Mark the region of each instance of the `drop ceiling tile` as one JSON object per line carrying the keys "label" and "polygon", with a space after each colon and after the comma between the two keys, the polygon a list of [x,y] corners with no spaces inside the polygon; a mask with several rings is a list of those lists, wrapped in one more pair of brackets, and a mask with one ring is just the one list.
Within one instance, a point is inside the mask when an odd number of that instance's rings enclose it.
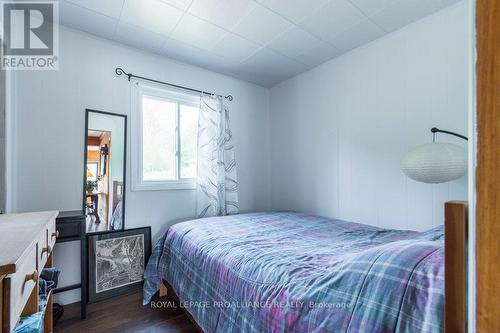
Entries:
{"label": "drop ceiling tile", "polygon": [[184,43],[180,41],[170,38],[165,41],[165,42],[162,49],[162,52],[167,55],[176,55],[180,56],[183,54],[190,55],[203,53],[202,49],[192,45]]}
{"label": "drop ceiling tile", "polygon": [[[220,71],[228,66],[229,68],[234,64],[221,57],[204,50],[203,53],[198,54],[192,56],[188,58],[188,61],[196,65],[209,70],[216,71]],[[182,57],[181,61],[185,61],[185,57]]]}
{"label": "drop ceiling tile", "polygon": [[366,15],[370,15],[380,11],[398,0],[348,0],[357,7]]}
{"label": "drop ceiling tile", "polygon": [[275,37],[291,26],[291,23],[287,21],[282,17],[259,5],[251,11],[238,23],[234,29],[234,32],[248,39],[260,44],[264,45],[271,41]]}
{"label": "drop ceiling tile", "polygon": [[242,70],[263,74],[268,73],[278,76],[290,77],[305,70],[309,69],[309,66],[288,58],[266,48],[262,48],[246,60],[240,66]]}
{"label": "drop ceiling tile", "polygon": [[236,63],[240,63],[251,56],[253,54],[260,48],[260,46],[241,37],[232,33],[227,33],[220,41],[216,43],[212,50],[212,52],[219,55],[232,62]]}
{"label": "drop ceiling tile", "polygon": [[144,29],[158,33],[168,37],[184,13],[178,9],[158,0],[125,0],[124,8],[122,12],[121,21],[138,26]]}
{"label": "drop ceiling tile", "polygon": [[356,7],[346,0],[333,0],[300,22],[300,25],[317,36],[327,41],[328,41],[333,37],[355,25],[362,21],[365,17]]}
{"label": "drop ceiling tile", "polygon": [[159,0],[161,1],[168,4],[173,6],[184,11],[189,8],[193,0]]}
{"label": "drop ceiling tile", "polygon": [[217,55],[210,54],[209,57],[205,57],[201,60],[200,65],[210,70],[226,75],[235,76],[235,71],[238,69],[239,63],[237,63]]}
{"label": "drop ceiling tile", "polygon": [[110,17],[67,2],[59,2],[60,23],[66,26],[109,39],[113,37],[118,20],[114,19]]}
{"label": "drop ceiling tile", "polygon": [[204,49],[210,49],[225,35],[226,31],[221,28],[190,14],[185,14],[173,32],[171,37],[182,42]]}
{"label": "drop ceiling tile", "polygon": [[208,51],[189,44],[184,43],[180,41],[173,39],[168,39],[163,46],[162,54],[166,55],[166,56],[177,60],[206,68],[210,66],[214,66],[218,65],[227,61],[221,57],[212,53]]}
{"label": "drop ceiling tile", "polygon": [[253,71],[248,71],[240,69],[233,72],[234,76],[246,81],[259,85],[263,87],[270,88],[278,83],[283,81],[289,78],[288,76],[279,75],[275,75],[272,73],[266,72],[268,73],[257,73]]}
{"label": "drop ceiling tile", "polygon": [[[99,0],[64,0],[66,1],[88,9],[105,15],[117,19],[119,19],[124,2],[124,0],[109,0],[105,1]],[[60,1],[61,4],[63,1]]]}
{"label": "drop ceiling tile", "polygon": [[189,13],[215,24],[226,29],[230,30],[247,14],[256,6],[255,2],[248,0],[194,0],[193,3],[189,9]]}
{"label": "drop ceiling tile", "polygon": [[166,39],[164,35],[159,34],[122,22],[121,21],[118,25],[113,39],[119,42],[144,50],[149,51],[156,53],[162,53],[162,47]]}
{"label": "drop ceiling tile", "polygon": [[270,42],[267,46],[277,52],[290,57],[294,58],[303,52],[304,50],[316,47],[318,44],[322,43],[322,41],[297,26],[294,25],[286,31],[278,36]]}
{"label": "drop ceiling tile", "polygon": [[314,67],[324,62],[332,59],[342,53],[341,51],[330,45],[324,42],[312,48],[305,50],[295,58],[300,62],[309,66]]}
{"label": "drop ceiling tile", "polygon": [[380,11],[370,16],[372,20],[386,31],[393,31],[441,9],[443,5],[441,1],[433,0],[398,0]]}
{"label": "drop ceiling tile", "polygon": [[256,0],[257,2],[296,23],[300,21],[307,16],[311,14],[330,0],[313,0],[315,1],[307,0]]}
{"label": "drop ceiling tile", "polygon": [[350,50],[367,43],[380,37],[385,34],[383,30],[368,19],[366,19],[361,22],[353,27],[343,32],[331,39],[332,44],[342,51],[346,51]]}

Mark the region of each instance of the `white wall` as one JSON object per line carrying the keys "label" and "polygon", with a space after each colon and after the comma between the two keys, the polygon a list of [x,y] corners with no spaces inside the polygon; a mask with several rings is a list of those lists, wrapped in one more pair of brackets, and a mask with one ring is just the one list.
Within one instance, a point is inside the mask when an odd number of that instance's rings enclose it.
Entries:
{"label": "white wall", "polygon": [[[56,71],[18,71],[13,79],[15,127],[14,134],[15,150],[12,162],[13,178],[12,211],[19,212],[55,209],[64,210],[82,209],[84,129],[85,108],[130,115],[130,85],[124,77],[117,77],[114,72],[115,67],[119,66],[130,72],[178,84],[220,93],[233,95],[231,118],[239,166],[240,202],[241,211],[265,210],[269,208],[269,149],[268,145],[269,91],[261,87],[134,49],[70,29],[60,28],[60,69]],[[193,217],[195,213],[194,190],[132,192],[127,187],[125,228],[151,226],[155,238],[170,225],[177,221]],[[62,268],[61,285],[78,282],[80,268],[78,249],[75,243],[65,243],[56,245],[56,263]],[[78,290],[65,297],[62,302],[78,300]],[[130,185],[130,155],[129,151],[127,181]]]}
{"label": "white wall", "polygon": [[[6,184],[5,180],[6,174],[6,148],[5,150],[6,142],[6,115],[5,111],[6,107],[6,78],[5,71],[0,70],[0,211],[5,212],[6,206],[6,200],[5,196],[6,188]],[[2,41],[0,39],[0,47],[3,47]]]}
{"label": "white wall", "polygon": [[[293,209],[382,227],[424,230],[443,223],[443,203],[450,199],[467,199],[467,177],[454,182],[437,185],[418,183],[407,178],[398,168],[401,155],[416,145],[431,141],[430,128],[434,126],[467,134],[469,50],[470,19],[467,4],[462,2],[444,10],[280,84],[271,89],[271,171],[272,205],[274,209]],[[437,139],[466,146],[466,142],[449,136],[439,135]]]}

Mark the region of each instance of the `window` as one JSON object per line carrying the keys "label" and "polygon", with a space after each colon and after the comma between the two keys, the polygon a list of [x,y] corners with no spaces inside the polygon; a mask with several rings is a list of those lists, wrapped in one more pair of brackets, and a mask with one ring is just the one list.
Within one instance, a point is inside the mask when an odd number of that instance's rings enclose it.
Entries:
{"label": "window", "polygon": [[200,101],[198,96],[136,82],[134,86],[132,120],[132,152],[133,156],[132,171],[133,175],[132,184],[132,190],[149,190],[190,189],[195,188],[197,169],[197,141],[198,119]]}

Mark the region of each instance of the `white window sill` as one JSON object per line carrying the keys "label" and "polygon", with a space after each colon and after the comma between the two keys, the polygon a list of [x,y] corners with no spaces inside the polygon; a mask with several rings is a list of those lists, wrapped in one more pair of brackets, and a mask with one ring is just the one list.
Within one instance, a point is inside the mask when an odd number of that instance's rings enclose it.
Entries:
{"label": "white window sill", "polygon": [[145,182],[134,184],[132,184],[131,191],[155,191],[178,190],[192,190],[196,189],[196,180],[183,180],[181,181],[177,181],[155,182],[153,181],[149,182]]}

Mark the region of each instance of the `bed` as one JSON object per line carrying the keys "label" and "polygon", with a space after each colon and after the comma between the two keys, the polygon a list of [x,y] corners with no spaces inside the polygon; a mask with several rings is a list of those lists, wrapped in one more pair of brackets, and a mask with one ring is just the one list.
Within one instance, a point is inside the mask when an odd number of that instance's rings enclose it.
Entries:
{"label": "bed", "polygon": [[145,272],[144,304],[148,303],[165,280],[200,328],[206,332],[442,332],[444,325],[444,232],[442,226],[423,232],[392,230],[293,212],[256,213],[199,219],[176,224],[157,242]]}

